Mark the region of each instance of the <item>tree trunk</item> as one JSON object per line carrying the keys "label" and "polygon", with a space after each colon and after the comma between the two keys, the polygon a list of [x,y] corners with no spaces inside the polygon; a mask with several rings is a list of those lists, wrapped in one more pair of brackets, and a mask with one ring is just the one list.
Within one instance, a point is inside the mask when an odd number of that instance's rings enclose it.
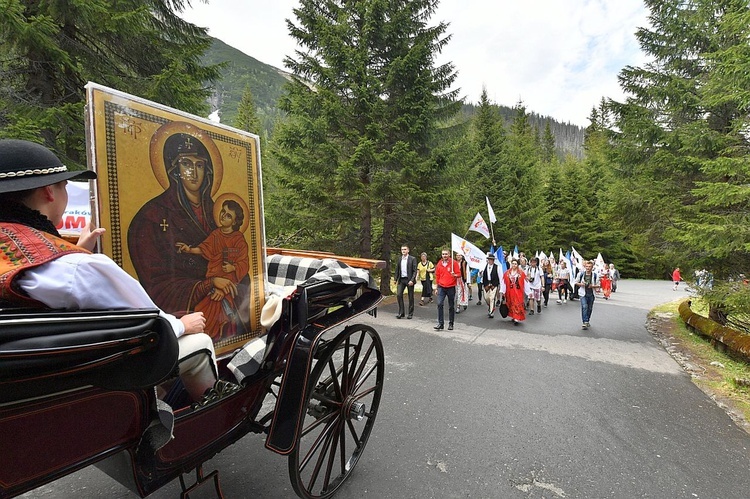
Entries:
{"label": "tree trunk", "polygon": [[361,207],[361,222],[359,239],[359,255],[364,258],[372,258],[372,211],[369,199],[363,199]]}
{"label": "tree trunk", "polygon": [[387,203],[384,208],[383,235],[383,239],[381,257],[386,263],[381,275],[380,291],[384,295],[390,295],[391,293],[390,281],[391,273],[391,251],[394,227],[394,216],[392,212],[392,207]]}

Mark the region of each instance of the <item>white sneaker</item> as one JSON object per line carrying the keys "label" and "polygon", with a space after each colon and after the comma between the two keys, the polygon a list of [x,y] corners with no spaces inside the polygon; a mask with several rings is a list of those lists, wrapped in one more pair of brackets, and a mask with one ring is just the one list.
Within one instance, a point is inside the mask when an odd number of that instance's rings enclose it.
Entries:
{"label": "white sneaker", "polygon": [[563,303],[567,303],[567,299],[563,299]]}
{"label": "white sneaker", "polygon": [[556,301],[557,304],[561,304],[563,302],[559,299],[557,300]]}

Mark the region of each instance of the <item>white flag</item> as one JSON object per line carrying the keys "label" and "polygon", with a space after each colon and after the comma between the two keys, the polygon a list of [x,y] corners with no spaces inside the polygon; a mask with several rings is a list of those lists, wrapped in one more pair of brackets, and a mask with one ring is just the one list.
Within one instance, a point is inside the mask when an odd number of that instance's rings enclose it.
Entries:
{"label": "white flag", "polygon": [[574,247],[571,246],[572,252],[572,256],[574,260],[573,262],[572,262],[579,271],[583,271],[584,269],[583,261],[584,261],[583,257],[576,251]]}
{"label": "white flag", "polygon": [[594,264],[594,268],[598,270],[598,271],[602,271],[605,267],[605,263],[601,253],[598,253],[597,257]]}
{"label": "white flag", "polygon": [[497,221],[495,214],[490,204],[490,202],[487,196],[486,197],[486,201],[488,212],[489,219],[491,223],[496,223]]}
{"label": "white flag", "polygon": [[486,254],[476,246],[462,238],[454,234],[451,234],[451,241],[452,251],[462,254],[467,261],[469,268],[484,269],[486,262]]}
{"label": "white flag", "polygon": [[490,232],[487,225],[479,212],[478,212],[473,221],[469,229],[469,230],[478,232],[483,235],[488,239],[490,238]]}

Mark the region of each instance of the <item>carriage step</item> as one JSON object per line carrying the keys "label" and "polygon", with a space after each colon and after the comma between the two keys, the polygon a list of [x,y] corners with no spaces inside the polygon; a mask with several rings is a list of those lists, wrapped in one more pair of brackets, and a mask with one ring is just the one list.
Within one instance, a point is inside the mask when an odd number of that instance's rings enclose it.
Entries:
{"label": "carriage step", "polygon": [[182,490],[180,497],[182,499],[189,499],[189,494],[199,487],[210,481],[213,481],[216,492],[218,498],[222,499],[224,498],[219,479],[219,471],[215,470],[204,476],[203,471],[202,464],[195,468],[196,474],[196,479],[195,483],[188,487],[186,487],[184,475],[180,475],[179,479]]}

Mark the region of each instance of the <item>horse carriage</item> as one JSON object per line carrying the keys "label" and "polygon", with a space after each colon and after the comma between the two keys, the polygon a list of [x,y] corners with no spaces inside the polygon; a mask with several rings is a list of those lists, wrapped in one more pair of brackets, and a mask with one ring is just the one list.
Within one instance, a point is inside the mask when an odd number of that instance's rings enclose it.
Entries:
{"label": "horse carriage", "polygon": [[[184,498],[201,484],[213,484],[218,495],[222,496],[218,470],[204,473],[203,463],[250,432],[266,435],[265,448],[287,457],[292,488],[301,498],[331,497],[350,475],[359,460],[372,431],[382,395],[385,365],[383,345],[375,329],[364,323],[352,323],[352,319],[366,313],[374,315],[381,295],[366,269],[381,268],[383,261],[335,258],[331,255],[263,248],[266,286],[282,290],[264,304],[268,327],[235,348],[217,352],[217,371],[226,388],[197,403],[187,398],[177,374],[178,342],[168,322],[155,310],[66,311],[0,307],[0,499],[16,496],[93,464],[143,498],[179,477]],[[195,472],[195,480],[188,485],[184,475]]]}

